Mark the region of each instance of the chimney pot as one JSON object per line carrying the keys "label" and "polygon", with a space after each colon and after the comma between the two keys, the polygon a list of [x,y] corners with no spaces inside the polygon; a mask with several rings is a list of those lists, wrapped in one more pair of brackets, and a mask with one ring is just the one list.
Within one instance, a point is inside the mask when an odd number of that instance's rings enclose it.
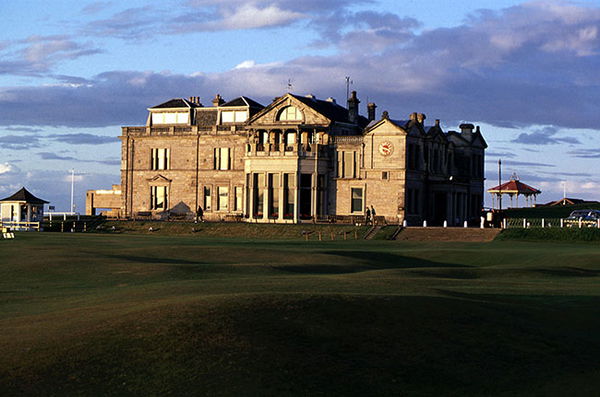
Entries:
{"label": "chimney pot", "polygon": [[474,128],[474,125],[469,123],[464,123],[459,126],[459,129],[460,127],[462,133],[472,133]]}
{"label": "chimney pot", "polygon": [[219,95],[221,94],[216,94],[214,99],[212,101],[213,106],[216,107],[217,107],[225,103],[225,100]]}
{"label": "chimney pot", "polygon": [[376,111],[377,105],[374,103],[368,103],[367,107],[368,113],[368,120],[371,121],[375,120],[376,118]]}
{"label": "chimney pot", "polygon": [[387,111],[383,111],[382,116],[383,119],[389,119],[389,112],[386,110]]}
{"label": "chimney pot", "polygon": [[358,121],[358,108],[360,101],[357,97],[357,95],[356,91],[352,91],[350,98],[348,100],[348,119],[351,123],[356,124]]}
{"label": "chimney pot", "polygon": [[426,115],[422,113],[418,113],[417,116],[417,121],[421,124],[423,124],[425,119],[426,119]]}

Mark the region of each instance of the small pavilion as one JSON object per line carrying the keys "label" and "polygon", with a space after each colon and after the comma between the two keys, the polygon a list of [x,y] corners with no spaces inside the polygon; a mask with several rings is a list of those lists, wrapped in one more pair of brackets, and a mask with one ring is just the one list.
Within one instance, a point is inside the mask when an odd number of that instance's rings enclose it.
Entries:
{"label": "small pavilion", "polygon": [[44,204],[49,203],[35,196],[23,187],[19,191],[8,197],[0,200],[0,223],[5,224],[15,230],[32,230],[31,223],[42,222],[44,214]]}
{"label": "small pavilion", "polygon": [[519,207],[519,196],[524,196],[525,200],[526,206],[534,206],[536,203],[537,197],[541,192],[540,190],[530,186],[520,181],[517,175],[514,173],[511,177],[510,181],[504,183],[498,186],[489,189],[486,191],[492,195],[492,207],[496,209],[496,202],[499,209],[501,201],[501,198],[506,195],[510,197],[510,206],[514,208],[513,198],[516,198],[516,207]]}

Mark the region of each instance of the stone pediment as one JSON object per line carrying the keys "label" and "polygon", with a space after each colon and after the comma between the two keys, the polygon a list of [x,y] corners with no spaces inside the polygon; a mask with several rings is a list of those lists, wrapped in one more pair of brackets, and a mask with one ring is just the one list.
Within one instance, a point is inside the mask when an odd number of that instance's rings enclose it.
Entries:
{"label": "stone pediment", "polygon": [[384,136],[396,135],[403,136],[408,135],[409,132],[405,129],[401,121],[398,121],[384,118],[370,127],[365,134],[366,136],[379,135],[386,135]]}
{"label": "stone pediment", "polygon": [[[326,102],[308,98],[304,98],[300,99],[294,95],[287,94],[275,101],[252,117],[250,121],[250,125],[288,125],[305,124],[329,126],[334,120],[318,110],[324,105],[319,102]],[[300,111],[298,119],[294,120],[280,120],[279,115],[289,106],[294,107]],[[311,106],[311,102],[314,102],[313,106]]]}
{"label": "stone pediment", "polygon": [[160,174],[158,174],[153,177],[147,180],[150,185],[166,185],[171,183],[173,181]]}

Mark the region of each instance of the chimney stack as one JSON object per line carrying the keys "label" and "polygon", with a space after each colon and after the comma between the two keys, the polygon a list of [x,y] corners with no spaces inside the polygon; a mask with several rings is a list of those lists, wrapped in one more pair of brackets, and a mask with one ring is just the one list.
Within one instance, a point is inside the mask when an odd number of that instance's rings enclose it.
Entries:
{"label": "chimney stack", "polygon": [[435,125],[436,127],[440,127],[440,119],[436,119],[435,121]]}
{"label": "chimney stack", "polygon": [[358,98],[357,99],[357,95],[356,91],[352,91],[350,98],[348,100],[348,118],[351,123],[356,124],[358,121],[358,106],[360,102]]}
{"label": "chimney stack", "polygon": [[417,114],[418,113],[414,112],[410,114],[409,118],[411,121],[415,121],[416,123],[417,119]]}
{"label": "chimney stack", "polygon": [[216,94],[214,99],[212,101],[213,106],[216,107],[217,107],[225,103],[225,100],[219,95],[221,94]]}
{"label": "chimney stack", "polygon": [[376,110],[377,106],[376,104],[371,102],[372,103],[368,103],[367,107],[368,111],[368,120],[370,121],[374,121],[376,118]]}
{"label": "chimney stack", "polygon": [[474,125],[469,123],[464,123],[459,126],[460,130],[461,128],[461,133],[473,133]]}

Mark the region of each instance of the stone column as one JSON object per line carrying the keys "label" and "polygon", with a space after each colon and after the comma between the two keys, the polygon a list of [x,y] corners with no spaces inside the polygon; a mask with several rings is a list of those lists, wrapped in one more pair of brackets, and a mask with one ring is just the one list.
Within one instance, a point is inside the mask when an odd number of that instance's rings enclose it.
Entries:
{"label": "stone column", "polygon": [[[279,173],[279,177],[278,196],[278,206],[279,204],[278,222],[283,222],[284,206],[284,188],[283,190],[284,182],[284,173]],[[282,148],[285,146],[281,146]]]}
{"label": "stone column", "polygon": [[264,182],[263,186],[259,187],[259,188],[263,189],[263,220],[266,220],[268,223],[269,213],[269,201],[268,182],[269,184],[268,178],[269,174],[263,172],[264,176]]}
{"label": "stone column", "polygon": [[249,217],[250,221],[254,219],[254,182],[253,173],[249,173],[249,178],[248,188],[246,189],[248,196],[249,194],[247,201],[247,206],[250,208],[247,208],[247,213]]}
{"label": "stone column", "polygon": [[299,189],[299,180],[300,175],[298,171],[296,171],[295,176],[295,182],[293,190],[294,200],[294,213],[293,217],[294,223],[298,223],[299,221]]}

